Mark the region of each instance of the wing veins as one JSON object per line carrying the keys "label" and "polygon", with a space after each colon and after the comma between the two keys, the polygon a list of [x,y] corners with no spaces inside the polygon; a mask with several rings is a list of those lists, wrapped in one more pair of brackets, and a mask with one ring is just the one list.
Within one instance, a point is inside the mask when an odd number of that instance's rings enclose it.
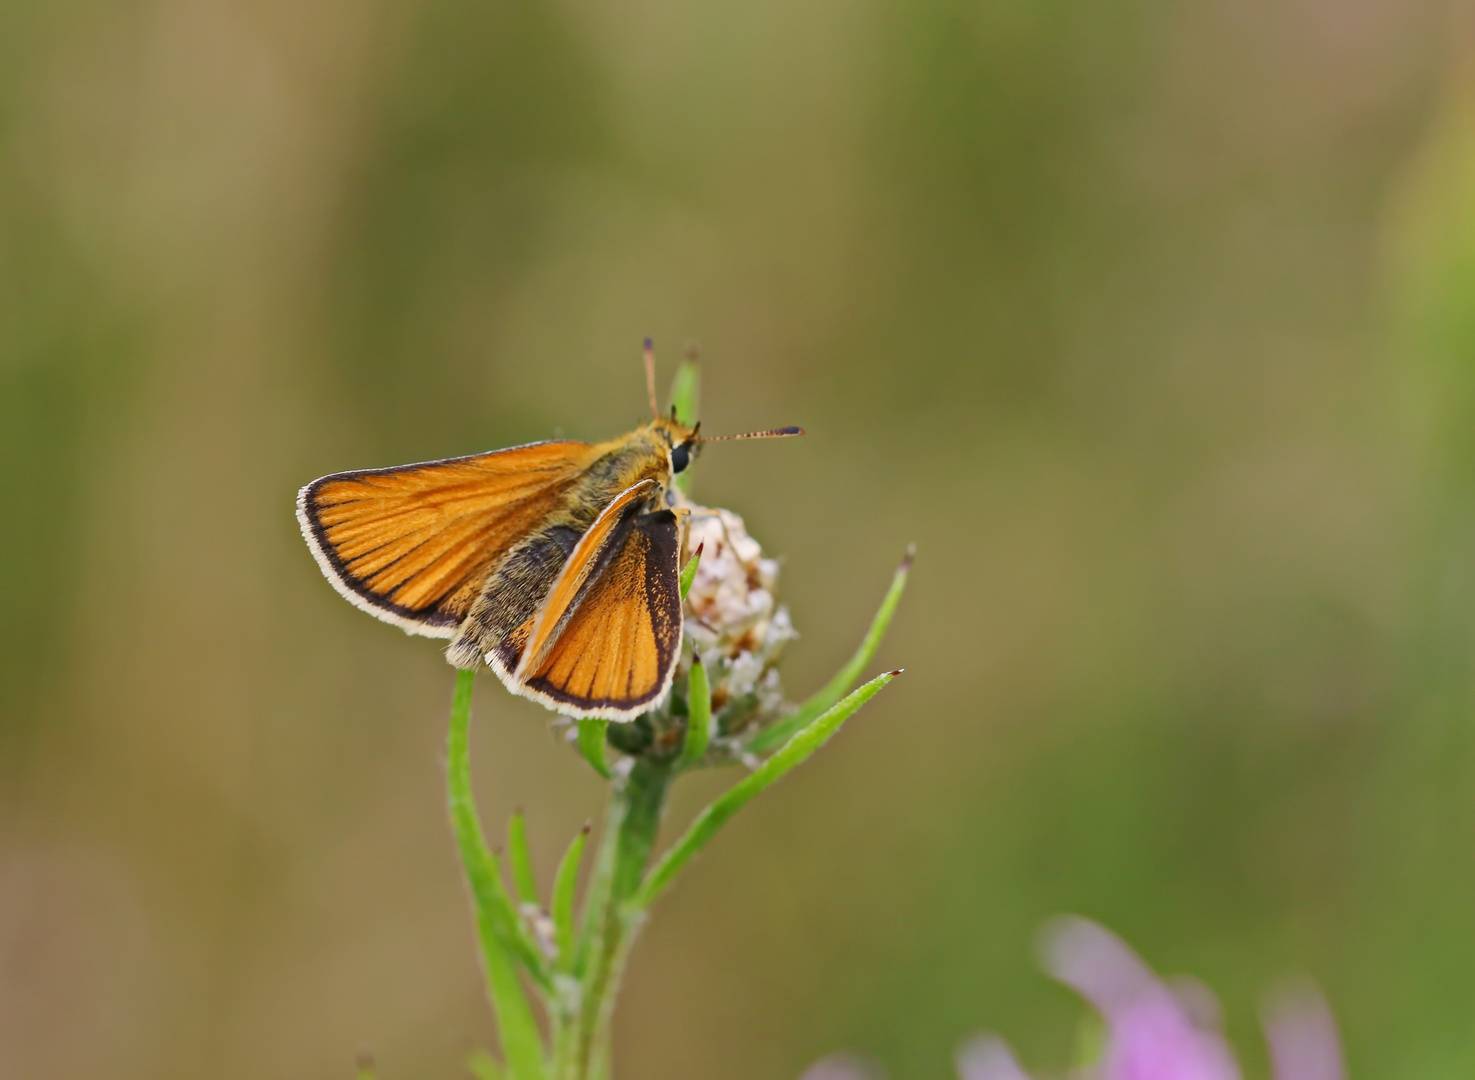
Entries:
{"label": "wing veins", "polygon": [[[621,524],[618,520],[607,520],[625,513],[641,493],[655,487],[656,481],[647,478],[627,488],[613,499],[589,528],[570,554],[534,617],[532,627],[514,676],[518,682],[525,681],[529,673],[537,670],[543,659],[576,613],[596,574],[595,564],[608,548]],[[545,623],[554,604],[558,602],[571,573],[580,576],[545,640],[540,641]],[[587,542],[591,545],[589,550],[582,550]]]}

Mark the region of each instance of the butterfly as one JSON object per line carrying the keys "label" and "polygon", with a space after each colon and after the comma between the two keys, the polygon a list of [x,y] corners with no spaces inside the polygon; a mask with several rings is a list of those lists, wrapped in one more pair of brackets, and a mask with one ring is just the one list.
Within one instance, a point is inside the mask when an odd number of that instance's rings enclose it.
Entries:
{"label": "butterfly", "polygon": [[448,639],[447,660],[458,668],[490,667],[510,690],[569,716],[628,721],[660,703],[670,689],[679,657],[682,631],[680,572],[687,510],[678,505],[673,483],[709,441],[802,435],[795,427],[715,438],[658,411],[654,388],[654,358],[647,339],[644,360],[653,419],[625,436],[599,443],[554,439],[481,454],[393,467],[336,473],[312,481],[298,492],[297,515],[304,538],[331,585],[355,606],[412,634]]}

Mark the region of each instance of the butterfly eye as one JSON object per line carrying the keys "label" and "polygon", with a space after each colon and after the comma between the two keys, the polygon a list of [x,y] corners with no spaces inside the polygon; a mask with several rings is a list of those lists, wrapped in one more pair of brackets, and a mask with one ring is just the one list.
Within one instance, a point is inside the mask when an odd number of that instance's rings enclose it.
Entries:
{"label": "butterfly eye", "polygon": [[675,447],[671,453],[671,463],[673,473],[680,473],[690,464],[690,452],[687,444],[683,443]]}

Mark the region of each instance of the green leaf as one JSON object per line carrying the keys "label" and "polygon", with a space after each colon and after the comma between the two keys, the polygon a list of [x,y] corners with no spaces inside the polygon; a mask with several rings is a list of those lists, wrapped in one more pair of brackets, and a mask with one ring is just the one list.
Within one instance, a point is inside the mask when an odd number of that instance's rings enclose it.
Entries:
{"label": "green leaf", "polygon": [[526,836],[525,817],[522,810],[518,808],[508,821],[507,838],[508,860],[519,902],[538,904],[537,886]]}
{"label": "green leaf", "polygon": [[590,830],[590,825],[586,824],[569,845],[558,866],[553,887],[551,913],[554,924],[560,966],[565,970],[572,970],[574,955],[574,914],[576,886],[582,855]]}
{"label": "green leaf", "polygon": [[1108,1041],[1108,1029],[1098,1014],[1088,1009],[1083,1014],[1076,1032],[1076,1042],[1073,1055],[1075,1065],[1084,1072],[1090,1070],[1100,1062],[1104,1055]]}
{"label": "green leaf", "polygon": [[686,600],[695,577],[705,542],[699,544],[698,548],[692,557],[681,571],[679,579],[680,595],[683,602]]}
{"label": "green leaf", "polygon": [[522,920],[510,895],[503,884],[500,860],[496,852],[491,852],[490,857],[493,872],[492,893],[489,904],[493,920],[493,928],[510,954],[519,961],[538,985],[547,993],[553,990],[552,976],[542,951]]}
{"label": "green leaf", "polygon": [[745,746],[748,751],[760,754],[780,745],[835,704],[854,684],[871,661],[887,629],[904,590],[915,553],[914,547],[909,547],[904,559],[894,574],[892,582],[860,646],[847,664],[819,691],[803,703],[797,711],[755,734]]}
{"label": "green leaf", "polygon": [[506,1075],[500,1063],[488,1051],[477,1049],[467,1057],[466,1066],[477,1080],[505,1080]]}
{"label": "green leaf", "polygon": [[606,759],[606,737],[608,721],[596,719],[579,719],[578,724],[577,745],[581,754],[600,776],[608,780],[611,774]]}
{"label": "green leaf", "polygon": [[[678,419],[683,425],[692,426],[697,422],[700,384],[700,369],[694,358],[688,358],[678,368],[671,387],[670,401]],[[693,471],[689,469],[674,477],[675,486],[684,494],[690,497]]]}
{"label": "green leaf", "polygon": [[793,736],[753,772],[735,785],[701,812],[683,835],[662,857],[630,901],[630,910],[634,915],[648,909],[692,856],[709,842],[727,821],[752,799],[810,756],[835,734],[844,722],[900,673],[900,669],[879,675],[846,697]]}
{"label": "green leaf", "polygon": [[677,419],[686,426],[691,426],[696,423],[698,416],[700,381],[700,368],[695,359],[687,358],[679,366],[673,379],[670,392],[670,403],[676,414]]}
{"label": "green leaf", "polygon": [[483,945],[483,958],[503,1048],[508,1060],[508,1069],[514,1080],[546,1080],[540,1032],[513,962],[487,926],[482,927]]}
{"label": "green leaf", "polygon": [[488,992],[513,1080],[545,1080],[541,1038],[533,1012],[500,931],[498,866],[487,848],[474,801],[469,766],[468,741],[469,716],[475,671],[458,671],[450,718],[447,746],[448,798],[453,831],[471,895]]}
{"label": "green leaf", "polygon": [[710,738],[711,722],[711,700],[708,676],[699,656],[694,655],[689,677],[688,689],[689,717],[680,760],[683,767],[689,767],[701,761],[706,753]]}

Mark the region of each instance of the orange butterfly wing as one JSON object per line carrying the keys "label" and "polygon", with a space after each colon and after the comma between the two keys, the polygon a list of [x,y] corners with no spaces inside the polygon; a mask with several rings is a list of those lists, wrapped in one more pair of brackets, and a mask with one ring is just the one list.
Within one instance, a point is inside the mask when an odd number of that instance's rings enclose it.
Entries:
{"label": "orange butterfly wing", "polygon": [[384,469],[339,473],[317,479],[298,492],[298,516],[303,534],[328,579],[340,593],[361,609],[417,635],[450,638],[504,553],[556,509],[579,474],[590,464],[593,447],[581,441],[548,441],[484,454]]}
{"label": "orange butterfly wing", "polygon": [[645,501],[657,485],[649,479],[631,487],[614,500],[576,546],[529,631],[514,675],[508,680],[513,689],[571,715],[628,721],[660,699],[670,687],[680,650],[682,627],[679,581],[680,532],[676,516],[669,510],[649,512]]}

